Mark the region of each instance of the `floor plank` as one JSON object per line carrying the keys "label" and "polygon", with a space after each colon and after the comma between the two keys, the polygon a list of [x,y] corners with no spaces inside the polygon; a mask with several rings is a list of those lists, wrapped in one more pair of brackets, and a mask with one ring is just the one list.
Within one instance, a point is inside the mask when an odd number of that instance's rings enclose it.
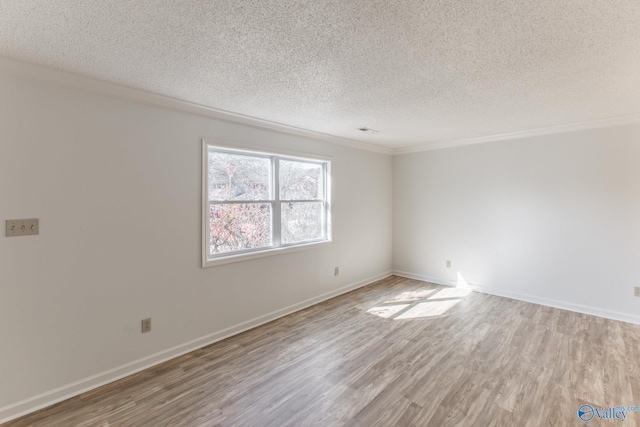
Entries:
{"label": "floor plank", "polygon": [[[600,408],[640,405],[640,326],[473,292],[392,276],[356,291],[322,303],[8,423],[2,427],[48,426],[489,426],[581,425],[576,412],[582,403]],[[629,412],[624,426],[640,426],[640,412]],[[592,425],[612,425],[612,421],[593,419]]]}

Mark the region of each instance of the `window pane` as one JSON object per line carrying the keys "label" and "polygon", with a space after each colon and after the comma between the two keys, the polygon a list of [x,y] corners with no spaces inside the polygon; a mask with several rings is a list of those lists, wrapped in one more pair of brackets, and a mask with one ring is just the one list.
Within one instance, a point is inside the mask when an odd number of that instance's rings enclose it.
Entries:
{"label": "window pane", "polygon": [[323,176],[322,165],[315,163],[308,163],[297,161],[281,160],[279,164],[280,196],[280,200],[311,200],[323,198]]}
{"label": "window pane", "polygon": [[240,204],[210,204],[210,255],[226,252],[271,246],[271,204],[255,203],[242,203]]}
{"label": "window pane", "polygon": [[232,154],[209,151],[209,172],[208,176],[209,200],[221,201],[232,200],[271,200],[270,182],[271,170],[271,158]]}
{"label": "window pane", "polygon": [[320,239],[324,237],[323,228],[323,202],[286,202],[281,204],[281,239],[283,244],[288,244],[303,241]]}

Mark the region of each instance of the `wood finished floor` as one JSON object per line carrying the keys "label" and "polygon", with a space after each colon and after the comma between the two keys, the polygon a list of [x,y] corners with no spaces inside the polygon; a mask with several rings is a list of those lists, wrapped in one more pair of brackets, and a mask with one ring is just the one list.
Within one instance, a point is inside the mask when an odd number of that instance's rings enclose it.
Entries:
{"label": "wood finished floor", "polygon": [[[483,294],[456,295],[454,289],[392,276],[361,289],[317,305],[9,423],[4,426],[426,426],[567,426],[584,425],[577,417],[578,406],[586,403],[599,407],[640,405],[640,326],[623,323]],[[622,426],[640,425],[640,412],[630,412]],[[617,425],[595,417],[588,425]]]}

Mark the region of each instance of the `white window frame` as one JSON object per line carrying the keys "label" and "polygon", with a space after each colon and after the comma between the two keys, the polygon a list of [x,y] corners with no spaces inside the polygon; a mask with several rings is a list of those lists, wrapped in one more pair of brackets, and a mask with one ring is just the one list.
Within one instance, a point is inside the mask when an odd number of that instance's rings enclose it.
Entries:
{"label": "white window frame", "polygon": [[[320,245],[332,243],[332,214],[331,191],[331,157],[321,156],[304,153],[279,151],[265,151],[236,144],[211,143],[203,138],[202,146],[202,267],[208,267],[301,250],[314,248]],[[323,238],[287,244],[281,244],[281,203],[279,191],[279,160],[289,160],[320,164],[323,170],[323,199],[315,200],[291,200],[295,202],[324,202]],[[272,242],[271,246],[236,251],[214,255],[209,255],[210,234],[210,203],[257,203],[272,204]],[[220,152],[258,157],[271,158],[271,177],[272,193],[269,200],[217,201],[209,201],[208,162],[210,149]]]}

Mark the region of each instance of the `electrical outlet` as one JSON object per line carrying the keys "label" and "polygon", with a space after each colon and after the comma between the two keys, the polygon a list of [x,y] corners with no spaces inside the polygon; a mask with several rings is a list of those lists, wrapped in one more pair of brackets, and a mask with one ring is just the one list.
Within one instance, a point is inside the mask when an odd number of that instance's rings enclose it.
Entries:
{"label": "electrical outlet", "polygon": [[334,276],[339,276],[339,268],[337,265],[334,270]]}
{"label": "electrical outlet", "polygon": [[446,268],[451,268],[452,264],[452,261],[451,260],[447,260],[446,263]]}
{"label": "electrical outlet", "polygon": [[143,333],[150,332],[151,330],[151,318],[146,318],[148,319],[143,319],[141,323],[142,324],[141,331]]}
{"label": "electrical outlet", "polygon": [[640,286],[636,286],[635,288],[634,286],[634,296],[636,297],[640,297]]}

